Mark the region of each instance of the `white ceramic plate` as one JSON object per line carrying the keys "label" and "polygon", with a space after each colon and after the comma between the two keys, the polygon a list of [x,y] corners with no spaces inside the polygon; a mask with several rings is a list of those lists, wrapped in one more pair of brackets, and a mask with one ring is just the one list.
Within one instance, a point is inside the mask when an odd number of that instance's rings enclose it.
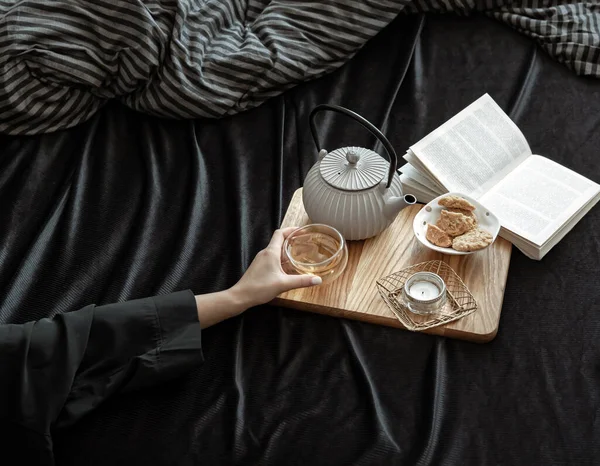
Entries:
{"label": "white ceramic plate", "polygon": [[[413,223],[413,229],[417,238],[422,244],[430,249],[446,254],[453,255],[467,255],[479,251],[463,252],[450,248],[445,248],[434,245],[426,239],[427,223],[435,224],[439,218],[443,207],[438,204],[439,200],[446,196],[453,195],[461,197],[468,201],[476,207],[474,213],[477,219],[478,226],[492,234],[493,238],[492,244],[496,239],[500,230],[501,225],[497,217],[477,201],[466,195],[459,193],[449,193],[438,197],[425,205],[415,217]],[[478,250],[480,251],[486,248]]]}

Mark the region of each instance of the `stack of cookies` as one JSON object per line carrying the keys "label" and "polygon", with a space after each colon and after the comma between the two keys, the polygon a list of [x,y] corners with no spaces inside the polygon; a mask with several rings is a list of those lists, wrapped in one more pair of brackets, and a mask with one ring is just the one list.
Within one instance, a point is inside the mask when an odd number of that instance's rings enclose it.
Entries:
{"label": "stack of cookies", "polygon": [[444,208],[441,212],[440,217],[435,224],[427,224],[426,239],[438,247],[451,248],[463,252],[470,252],[485,248],[493,241],[493,236],[488,232],[478,227],[477,219],[474,213],[476,207],[466,200],[460,197],[451,195],[438,200],[438,204]]}

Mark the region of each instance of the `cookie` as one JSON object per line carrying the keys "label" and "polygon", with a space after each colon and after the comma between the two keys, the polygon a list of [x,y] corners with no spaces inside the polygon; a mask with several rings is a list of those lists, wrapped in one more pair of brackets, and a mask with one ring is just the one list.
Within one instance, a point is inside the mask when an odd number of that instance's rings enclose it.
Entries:
{"label": "cookie", "polygon": [[475,211],[476,207],[466,200],[460,197],[451,195],[443,198],[438,201],[438,204],[443,207],[459,209],[470,211]]}
{"label": "cookie", "polygon": [[476,224],[475,220],[472,218],[457,212],[451,212],[447,210],[442,210],[438,221],[435,225],[452,237],[459,236],[475,228]]}
{"label": "cookie", "polygon": [[475,220],[475,221],[477,225],[477,220],[474,211],[470,211],[462,209],[454,208],[448,208],[447,210],[451,212],[460,213]]}
{"label": "cookie", "polygon": [[448,248],[452,246],[452,238],[446,233],[435,225],[429,224],[427,226],[426,237],[428,241],[437,246],[442,247]]}
{"label": "cookie", "polygon": [[477,228],[453,239],[452,244],[452,248],[458,251],[465,252],[477,251],[486,247],[492,243],[493,238],[491,234],[484,230]]}

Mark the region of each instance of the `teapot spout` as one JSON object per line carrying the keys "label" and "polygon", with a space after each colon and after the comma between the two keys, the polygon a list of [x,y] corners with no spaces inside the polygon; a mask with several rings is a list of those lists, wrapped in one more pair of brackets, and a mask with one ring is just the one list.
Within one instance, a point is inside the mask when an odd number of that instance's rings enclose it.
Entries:
{"label": "teapot spout", "polygon": [[410,205],[415,204],[417,200],[415,196],[411,194],[406,194],[400,197],[395,196],[391,196],[384,200],[384,213],[388,219],[393,219],[404,208]]}

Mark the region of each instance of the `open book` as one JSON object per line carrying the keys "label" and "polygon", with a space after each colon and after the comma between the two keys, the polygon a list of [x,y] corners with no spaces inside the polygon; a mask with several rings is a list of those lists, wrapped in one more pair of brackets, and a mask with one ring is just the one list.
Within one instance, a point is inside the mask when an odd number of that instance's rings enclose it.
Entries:
{"label": "open book", "polygon": [[494,213],[500,220],[502,227],[500,235],[511,242],[530,258],[539,260],[567,234],[574,226],[600,199],[600,186],[586,178],[546,158],[533,154],[524,136],[518,128],[489,95],[487,93],[410,148],[404,157],[408,163],[401,167],[401,180],[405,190],[415,195],[420,202],[428,202],[445,192],[460,192],[475,198]]}

